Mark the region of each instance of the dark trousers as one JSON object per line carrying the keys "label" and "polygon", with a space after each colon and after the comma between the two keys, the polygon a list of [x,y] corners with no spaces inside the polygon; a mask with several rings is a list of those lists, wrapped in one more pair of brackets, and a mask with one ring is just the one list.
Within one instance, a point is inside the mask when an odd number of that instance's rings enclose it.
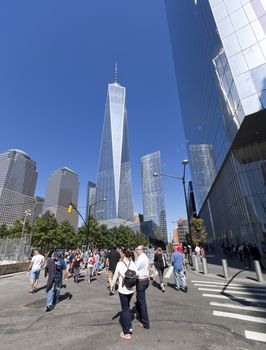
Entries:
{"label": "dark trousers", "polygon": [[129,294],[125,294],[119,293],[120,300],[121,306],[122,311],[121,311],[119,323],[120,322],[124,334],[130,334],[130,330],[132,329],[131,316],[130,305],[130,301],[133,295],[133,293]]}
{"label": "dark trousers", "polygon": [[149,328],[149,321],[147,307],[146,300],[146,296],[145,292],[149,285],[149,279],[144,279],[146,280],[138,280],[137,283],[136,289],[137,293],[136,298],[137,298],[136,305],[136,309],[139,316],[139,321],[144,324],[144,328]]}

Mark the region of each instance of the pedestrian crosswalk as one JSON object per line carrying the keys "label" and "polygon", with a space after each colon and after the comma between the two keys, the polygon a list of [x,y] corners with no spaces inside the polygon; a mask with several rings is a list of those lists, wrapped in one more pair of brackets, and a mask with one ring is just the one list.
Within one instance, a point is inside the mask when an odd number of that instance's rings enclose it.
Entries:
{"label": "pedestrian crosswalk", "polygon": [[[197,289],[201,292],[203,297],[211,300],[209,305],[213,308],[212,313],[213,316],[227,319],[231,319],[245,321],[253,325],[266,324],[266,288],[252,285],[237,283],[229,283],[216,281],[193,280],[191,281]],[[266,333],[264,333],[246,329],[244,332],[244,336],[248,339],[266,343]],[[220,303],[217,299],[221,299]]]}

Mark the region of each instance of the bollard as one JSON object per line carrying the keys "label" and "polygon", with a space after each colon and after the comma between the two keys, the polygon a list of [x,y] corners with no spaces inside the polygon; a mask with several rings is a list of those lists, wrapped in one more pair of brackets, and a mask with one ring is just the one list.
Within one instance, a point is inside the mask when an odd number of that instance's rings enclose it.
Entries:
{"label": "bollard", "polygon": [[208,275],[208,271],[207,260],[205,257],[202,257],[203,272],[205,275]]}
{"label": "bollard", "polygon": [[255,260],[254,263],[256,273],[258,282],[263,282],[263,277],[259,261]]}
{"label": "bollard", "polygon": [[222,262],[224,274],[224,278],[227,280],[229,280],[229,274],[227,261],[226,259],[222,259]]}
{"label": "bollard", "polygon": [[198,257],[196,256],[194,256],[194,270],[197,272],[199,272],[199,264]]}

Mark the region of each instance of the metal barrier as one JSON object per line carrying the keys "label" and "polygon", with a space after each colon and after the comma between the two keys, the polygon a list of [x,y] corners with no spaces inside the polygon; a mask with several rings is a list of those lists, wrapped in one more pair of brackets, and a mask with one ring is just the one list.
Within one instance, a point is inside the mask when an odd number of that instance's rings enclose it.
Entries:
{"label": "metal barrier", "polygon": [[5,260],[8,264],[9,260],[11,262],[22,262],[27,261],[31,253],[31,238],[32,237],[28,236],[26,237],[18,238],[10,239],[12,238],[0,239],[0,261],[1,261]]}

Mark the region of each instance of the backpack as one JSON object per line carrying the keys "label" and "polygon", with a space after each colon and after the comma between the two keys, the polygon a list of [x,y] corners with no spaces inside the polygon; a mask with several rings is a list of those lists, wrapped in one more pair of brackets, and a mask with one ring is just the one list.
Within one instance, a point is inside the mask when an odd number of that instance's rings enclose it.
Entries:
{"label": "backpack", "polygon": [[130,265],[130,260],[128,267],[124,261],[122,262],[126,265],[127,269],[125,273],[125,275],[123,281],[122,286],[124,286],[128,289],[132,289],[135,285],[136,287],[136,282],[137,276],[136,271],[129,269]]}

